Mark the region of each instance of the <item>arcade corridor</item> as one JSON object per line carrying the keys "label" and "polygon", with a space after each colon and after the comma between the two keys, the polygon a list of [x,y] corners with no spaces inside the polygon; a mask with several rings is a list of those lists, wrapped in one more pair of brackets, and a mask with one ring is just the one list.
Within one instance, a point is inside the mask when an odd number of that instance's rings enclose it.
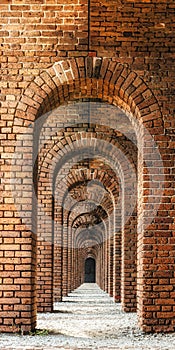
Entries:
{"label": "arcade corridor", "polygon": [[[77,332],[81,338],[91,337],[86,343],[84,349],[92,348],[102,336],[107,349],[109,333],[116,350],[120,339],[120,331],[124,328],[126,349],[132,347],[137,337],[142,340],[142,333],[175,333],[175,107],[175,0],[0,0],[0,64],[1,68],[0,95],[0,341],[6,337],[3,333],[12,333],[15,341],[15,334],[28,334],[36,331],[36,327],[49,328],[55,318],[57,332],[67,332],[64,321],[77,322]],[[64,334],[64,350],[67,342],[71,335]],[[86,329],[81,333],[80,327],[86,319]],[[128,336],[132,343],[127,345]],[[95,329],[96,319],[99,323]],[[169,338],[173,342],[173,334]],[[90,260],[95,266],[89,265]]]}

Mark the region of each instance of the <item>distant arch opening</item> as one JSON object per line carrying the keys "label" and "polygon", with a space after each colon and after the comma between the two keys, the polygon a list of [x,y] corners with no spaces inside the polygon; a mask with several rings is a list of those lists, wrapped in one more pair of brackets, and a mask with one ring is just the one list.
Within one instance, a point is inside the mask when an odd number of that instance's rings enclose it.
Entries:
{"label": "distant arch opening", "polygon": [[84,282],[87,283],[95,283],[96,281],[96,262],[94,258],[87,258],[85,261],[85,277]]}

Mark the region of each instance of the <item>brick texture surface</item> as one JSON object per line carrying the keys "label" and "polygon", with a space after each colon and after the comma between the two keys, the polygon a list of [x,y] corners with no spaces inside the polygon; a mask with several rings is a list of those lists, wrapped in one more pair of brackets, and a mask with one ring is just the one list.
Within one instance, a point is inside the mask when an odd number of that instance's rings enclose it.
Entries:
{"label": "brick texture surface", "polygon": [[[175,269],[174,254],[175,246],[174,231],[175,227],[174,154],[175,139],[174,64],[175,51],[174,40],[174,1],[157,0],[91,0],[89,9],[87,0],[0,0],[0,60],[1,64],[0,125],[0,289],[0,332],[30,331],[36,327],[36,311],[53,311],[53,303],[84,282],[84,263],[88,256],[96,258],[96,282],[117,301],[121,301],[124,311],[137,311],[141,330],[148,332],[174,332],[175,320]],[[135,205],[130,216],[134,179],[132,168],[138,182]],[[114,108],[118,113],[118,124],[113,115]],[[90,106],[83,109],[82,104]]]}

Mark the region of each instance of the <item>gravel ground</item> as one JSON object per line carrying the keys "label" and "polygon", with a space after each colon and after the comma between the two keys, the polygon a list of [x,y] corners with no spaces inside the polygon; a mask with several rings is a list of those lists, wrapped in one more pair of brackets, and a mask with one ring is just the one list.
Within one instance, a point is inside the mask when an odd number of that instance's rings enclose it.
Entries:
{"label": "gravel ground", "polygon": [[64,302],[55,304],[55,313],[38,314],[38,320],[37,329],[48,329],[49,335],[36,335],[32,336],[26,335],[23,336],[15,334],[11,335],[7,334],[0,334],[0,350],[40,350],[63,349],[69,349],[73,350],[80,349],[95,349],[112,350],[125,349],[130,350],[134,349],[141,350],[175,350],[175,333],[171,334],[145,334],[140,331],[137,325],[137,317],[135,313],[124,313],[121,309],[120,304],[115,304],[112,299],[95,284],[90,284],[86,283],[70,294],[68,297],[64,298]]}

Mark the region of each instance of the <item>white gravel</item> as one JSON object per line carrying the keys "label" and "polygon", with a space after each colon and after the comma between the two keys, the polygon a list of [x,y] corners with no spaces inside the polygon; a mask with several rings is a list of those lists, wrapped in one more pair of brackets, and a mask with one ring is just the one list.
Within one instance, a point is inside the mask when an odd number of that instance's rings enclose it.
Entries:
{"label": "white gravel", "polygon": [[95,284],[90,284],[86,283],[70,294],[68,297],[64,298],[64,302],[55,304],[55,313],[38,314],[38,320],[37,329],[46,329],[51,333],[48,335],[37,335],[33,336],[25,335],[23,336],[15,334],[0,334],[0,350],[34,350],[69,349],[73,350],[78,349],[95,349],[112,350],[125,349],[129,350],[133,349],[142,350],[166,350],[175,350],[175,333],[169,334],[145,334],[138,329],[137,322],[137,317],[135,313],[124,313],[121,309],[120,304],[115,304],[112,299]]}

